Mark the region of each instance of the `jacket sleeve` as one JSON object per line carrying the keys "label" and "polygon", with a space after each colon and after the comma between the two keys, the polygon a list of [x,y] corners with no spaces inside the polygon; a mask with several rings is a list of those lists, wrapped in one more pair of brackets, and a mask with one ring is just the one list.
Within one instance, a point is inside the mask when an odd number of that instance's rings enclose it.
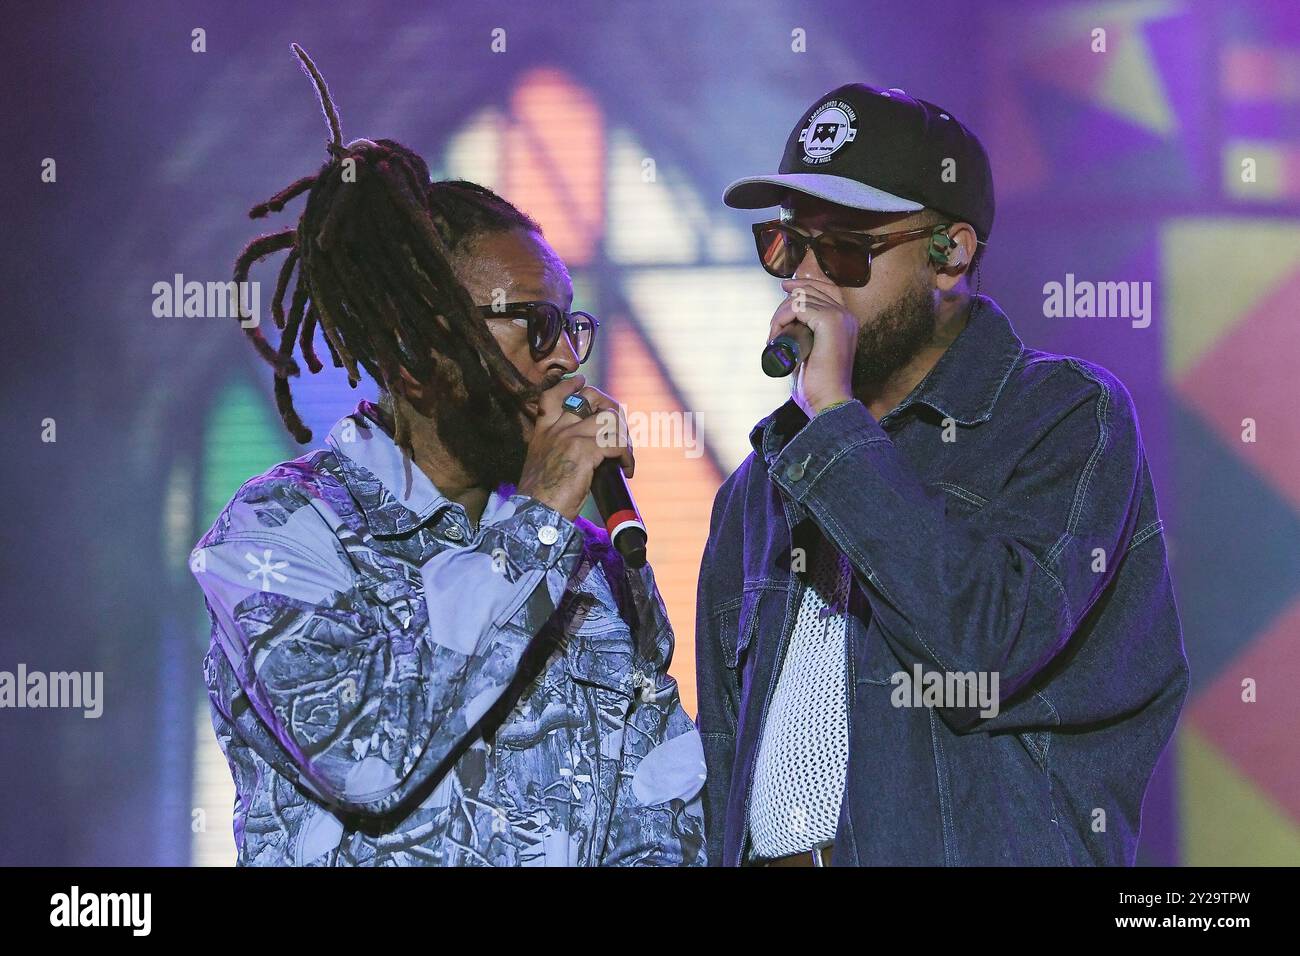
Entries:
{"label": "jacket sleeve", "polygon": [[629,573],[635,605],[633,625],[642,631],[640,646],[653,649],[653,660],[641,678],[622,729],[622,754],[615,785],[609,835],[601,866],[707,866],[702,799],[706,770],[699,732],[682,707],[677,682],[668,672],[674,637],[650,567]]}
{"label": "jacket sleeve", "polygon": [[[1000,699],[1011,697],[1055,659],[1112,578],[1133,536],[1139,501],[1143,457],[1132,401],[1117,379],[1063,371],[1054,400],[1044,401],[1034,438],[998,494],[969,516],[951,513],[941,492],[928,489],[864,405],[856,401],[817,415],[789,442],[770,470],[771,480],[808,511],[826,536],[847,556],[866,587],[882,633],[905,666],[951,673],[997,673]],[[941,715],[957,731],[971,730],[981,723],[979,708],[940,708]],[[1115,706],[1140,706],[1135,699]]]}
{"label": "jacket sleeve", "polygon": [[323,800],[346,812],[371,816],[388,813],[429,782],[468,739],[481,716],[503,695],[528,644],[551,614],[580,558],[580,532],[562,515],[532,499],[515,496],[513,514],[487,526],[475,547],[442,550],[421,567],[423,602],[401,583],[359,575],[320,509],[328,507],[308,498],[280,525],[262,526],[250,508],[233,506],[191,557],[191,569],[202,589],[214,623],[214,642],[219,642],[247,702],[225,702],[229,706],[250,706],[274,737],[306,785]]}
{"label": "jacket sleeve", "polygon": [[711,865],[722,866],[726,808],[731,784],[739,704],[739,685],[736,671],[728,666],[724,658],[722,629],[736,627],[740,602],[739,593],[727,596],[718,594],[715,546],[720,530],[720,518],[729,497],[730,480],[719,491],[714,503],[709,534],[702,557],[697,589],[695,645],[698,710],[696,722],[703,744],[707,768],[704,798],[705,831]]}

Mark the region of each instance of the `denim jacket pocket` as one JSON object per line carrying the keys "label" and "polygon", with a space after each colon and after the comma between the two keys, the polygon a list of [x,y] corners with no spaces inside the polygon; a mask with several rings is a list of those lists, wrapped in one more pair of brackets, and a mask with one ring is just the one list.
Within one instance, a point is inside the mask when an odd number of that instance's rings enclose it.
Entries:
{"label": "denim jacket pocket", "polygon": [[[736,627],[730,632],[735,638],[734,648],[724,645],[728,667],[737,668],[742,664],[749,646],[758,627],[763,596],[778,593],[774,586],[761,584],[746,584],[737,612]],[[782,600],[785,593],[781,592]]]}
{"label": "denim jacket pocket", "polygon": [[941,480],[930,483],[930,487],[936,491],[940,491],[946,493],[945,506],[949,514],[965,517],[969,517],[980,511],[988,502],[985,497],[969,489],[951,482]]}
{"label": "denim jacket pocket", "polygon": [[712,632],[717,635],[722,650],[724,666],[732,670],[736,669],[740,649],[739,644],[738,623],[741,598],[735,598],[715,607],[710,611],[709,616]]}
{"label": "denim jacket pocket", "polygon": [[734,671],[740,668],[757,625],[760,600],[765,588],[761,586],[746,585],[742,597],[729,600],[714,609],[711,616],[713,625],[720,641],[725,667]]}

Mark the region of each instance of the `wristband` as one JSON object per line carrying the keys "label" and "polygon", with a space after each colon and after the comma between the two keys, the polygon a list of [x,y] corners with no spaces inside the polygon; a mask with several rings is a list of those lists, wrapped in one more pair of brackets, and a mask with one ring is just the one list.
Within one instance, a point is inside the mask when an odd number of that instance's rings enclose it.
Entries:
{"label": "wristband", "polygon": [[820,416],[822,414],[833,409],[852,403],[856,399],[849,399],[836,402],[829,405],[818,411],[814,417]]}

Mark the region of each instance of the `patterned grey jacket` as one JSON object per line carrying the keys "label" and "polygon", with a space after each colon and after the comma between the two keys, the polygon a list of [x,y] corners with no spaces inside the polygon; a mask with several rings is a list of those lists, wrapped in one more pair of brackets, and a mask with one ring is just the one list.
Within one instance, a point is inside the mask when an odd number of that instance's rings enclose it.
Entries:
{"label": "patterned grey jacket", "polygon": [[581,518],[575,523],[530,497],[492,495],[477,529],[392,442],[372,404],[364,402],[330,431],[327,450],[314,451],[245,482],[196,547],[190,566],[205,595],[213,632],[204,668],[215,731],[237,785],[234,830],[239,865],[704,865],[701,797],[704,767],[701,741],[667,672],[673,635],[650,570],[628,571],[601,531]]}

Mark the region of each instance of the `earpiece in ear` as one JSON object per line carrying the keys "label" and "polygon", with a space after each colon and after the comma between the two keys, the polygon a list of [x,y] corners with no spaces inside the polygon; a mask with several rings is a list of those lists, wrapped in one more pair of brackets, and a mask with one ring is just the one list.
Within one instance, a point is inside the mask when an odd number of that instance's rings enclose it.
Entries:
{"label": "earpiece in ear", "polygon": [[934,227],[929,245],[928,254],[930,261],[940,265],[949,265],[950,251],[958,243],[944,231],[948,228],[948,224],[939,224]]}

